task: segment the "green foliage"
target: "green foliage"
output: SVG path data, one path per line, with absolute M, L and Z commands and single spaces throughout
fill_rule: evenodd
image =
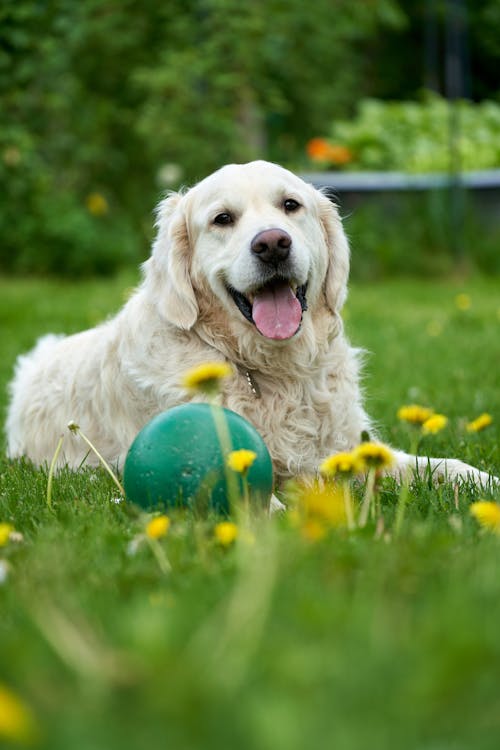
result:
M 456 496 L 451 486 L 432 487 L 422 480 L 413 484 L 401 536 L 390 534 L 398 492 L 392 481 L 384 482 L 380 500 L 387 533 L 376 534 L 373 526 L 350 535 L 339 527 L 314 544 L 304 539 L 286 517 L 249 519 L 255 540 L 224 548 L 214 540 L 214 518 L 198 519 L 187 513 L 174 514 L 168 535 L 159 541 L 173 568 L 165 575 L 148 545 L 129 545 L 145 529 L 145 520 L 125 504 L 115 504 L 116 489 L 104 472 L 86 469 L 78 473 L 62 472 L 54 480 L 53 513 L 45 506 L 46 471 L 0 458 L 0 523 L 10 522 L 23 537 L 0 548 L 0 558 L 8 564 L 6 580 L 0 586 L 0 680 L 31 710 L 39 735 L 33 747 L 42 750 L 130 750 L 161 747 L 218 749 L 237 745 L 243 750 L 301 750 L 305 747 L 374 748 L 443 748 L 497 750 L 500 736 L 496 696 L 500 663 L 498 575 L 500 537 L 480 531 L 469 511 L 470 502 L 484 497 L 499 500 L 498 490 L 481 492 L 464 485 Z M 484 468 L 500 471 L 499 435 L 500 401 L 492 353 L 498 345 L 497 289 L 494 281 L 476 279 L 466 285 L 455 283 L 390 282 L 353 286 L 345 318 L 351 339 L 374 352 L 368 361 L 370 409 L 394 444 L 407 449 L 412 438 L 394 414 L 401 404 L 415 399 L 449 415 L 451 426 L 438 435 L 425 438 L 424 451 L 458 455 Z M 93 281 L 80 284 L 13 280 L 0 283 L 0 315 L 10 323 L 2 340 L 2 383 L 18 350 L 60 320 L 73 330 L 88 325 L 98 303 L 101 317 L 119 306 L 128 277 L 118 282 Z M 462 422 L 486 409 L 496 420 L 484 433 L 468 436 Z M 464 312 L 455 306 L 456 293 L 468 292 L 472 306 Z M 428 334 L 428 323 L 440 321 L 441 335 Z M 28 320 L 27 302 L 36 313 Z
M 429 278 L 453 274 L 459 268 L 493 274 L 500 273 L 500 256 L 498 252 L 500 241 L 500 228 L 497 209 L 500 189 L 492 189 L 485 191 L 464 191 L 457 196 L 461 202 L 461 214 L 457 217 L 449 190 L 393 192 L 343 196 L 340 207 L 344 217 L 344 227 L 349 237 L 353 253 L 352 274 L 354 278 L 370 278 L 395 275 L 416 275 Z
M 165 25 L 165 35 L 169 41 L 151 62 L 137 71 L 135 79 L 146 98 L 138 122 L 139 129 L 160 158 L 180 163 L 189 179 L 199 178 L 228 161 L 245 161 L 266 154 L 274 159 L 288 161 L 295 159 L 305 140 L 337 111 L 346 111 L 352 100 L 352 91 L 360 82 L 363 72 L 363 58 L 354 52 L 382 26 L 399 26 L 404 19 L 391 0 L 370 4 L 356 3 L 340 0 L 332 11 L 331 2 L 317 2 L 313 15 L 301 0 L 241 3 L 236 0 L 209 0 L 185 4 Z M 347 56 L 350 65 L 343 64 Z
M 421 102 L 386 102 L 370 99 L 360 101 L 356 117 L 351 120 L 338 120 L 334 122 L 331 133 L 331 142 L 348 147 L 352 154 L 352 159 L 345 165 L 347 170 L 394 170 L 412 173 L 447 172 L 454 166 L 464 171 L 499 168 L 500 164 L 500 104 L 488 100 L 479 104 L 468 101 L 457 101 L 453 105 L 437 95 L 428 94 Z M 453 115 L 457 120 L 456 145 L 450 142 L 450 119 Z M 457 156 L 453 154 L 452 147 L 457 149 Z
M 393 0 L 380 0 L 373 5 L 338 1 L 333 13 L 329 0 L 319 0 L 312 15 L 300 0 L 244 3 L 233 0 L 170 0 L 162 4 L 147 0 L 89 0 L 83 3 L 64 0 L 41 4 L 35 0 L 4 0 L 0 9 L 0 178 L 4 195 L 0 212 L 0 268 L 10 271 L 51 272 L 74 275 L 108 271 L 132 259 L 144 258 L 151 235 L 151 215 L 160 189 L 201 178 L 223 163 L 261 156 L 290 160 L 308 136 L 339 109 L 344 112 L 363 74 L 362 56 L 351 53 L 383 26 L 399 24 L 403 20 Z M 89 210 L 88 197 L 96 193 L 104 197 L 108 209 L 98 215 Z M 353 56 L 350 65 L 341 64 L 346 55 Z
M 127 11 L 137 14 L 139 4 L 129 0 L 125 3 L 104 3 L 94 0 L 84 3 L 59 0 L 49 5 L 30 0 L 21 3 L 6 0 L 0 10 L 0 106 L 4 115 L 0 130 L 0 178 L 4 192 L 0 217 L 1 246 L 0 267 L 6 270 L 77 274 L 108 271 L 144 253 L 144 213 L 152 211 L 153 168 L 143 159 L 141 142 L 134 133 L 135 109 L 139 101 L 127 83 L 129 66 L 144 61 L 150 24 L 156 23 L 151 2 L 143 22 L 129 26 Z M 89 209 L 89 196 L 102 195 L 106 209 L 96 213 Z

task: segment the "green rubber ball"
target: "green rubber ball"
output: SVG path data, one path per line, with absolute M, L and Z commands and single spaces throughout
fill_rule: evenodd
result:
M 232 411 L 202 403 L 191 403 L 175 407 L 156 416 L 138 433 L 129 450 L 125 461 L 123 477 L 126 496 L 132 502 L 148 510 L 160 505 L 170 507 L 187 506 L 203 510 L 213 509 L 226 514 L 229 510 L 231 496 L 243 497 L 244 488 L 241 476 L 226 466 L 227 454 L 233 450 L 245 449 L 255 451 L 257 457 L 246 475 L 250 500 L 261 505 L 268 504 L 272 492 L 273 480 L 272 462 L 267 448 L 261 436 L 247 420 Z M 221 429 L 228 435 L 230 444 L 221 448 L 219 436 Z

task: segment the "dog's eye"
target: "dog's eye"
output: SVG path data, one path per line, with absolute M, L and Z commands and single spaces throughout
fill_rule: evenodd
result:
M 214 217 L 213 223 L 219 225 L 228 225 L 234 223 L 234 218 L 230 213 L 226 212 L 222 212 Z
M 284 209 L 287 213 L 291 213 L 297 211 L 300 207 L 300 205 L 296 200 L 292 199 L 286 199 L 283 204 Z

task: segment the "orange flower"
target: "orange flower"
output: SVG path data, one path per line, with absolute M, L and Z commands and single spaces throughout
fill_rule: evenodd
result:
M 317 137 L 311 140 L 307 143 L 306 150 L 309 158 L 313 161 L 331 164 L 340 166 L 349 163 L 354 158 L 351 150 L 345 146 L 338 144 L 331 144 L 325 139 Z
M 353 157 L 353 153 L 348 147 L 334 144 L 330 146 L 328 155 L 328 159 L 332 164 L 339 165 L 343 165 L 348 163 L 352 161 Z
M 325 139 L 317 137 L 312 139 L 307 143 L 306 150 L 309 157 L 314 161 L 327 161 L 330 148 L 330 145 Z

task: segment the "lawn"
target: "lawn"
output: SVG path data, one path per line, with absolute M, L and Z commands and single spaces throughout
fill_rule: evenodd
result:
M 379 489 L 383 524 L 349 532 L 339 525 L 314 542 L 305 536 L 290 514 L 270 519 L 255 514 L 237 523 L 249 525 L 233 545 L 223 546 L 214 537 L 215 518 L 174 512 L 167 535 L 151 544 L 142 539 L 146 519 L 126 503 L 115 504 L 116 488 L 104 472 L 63 473 L 55 478 L 52 511 L 46 505 L 47 472 L 0 458 L 0 523 L 10 523 L 20 535 L 0 546 L 0 739 L 13 748 L 25 744 L 46 750 L 126 750 L 135 748 L 297 750 L 322 748 L 386 750 L 496 750 L 500 745 L 500 537 L 479 527 L 468 511 L 471 501 L 500 498 L 500 491 L 431 486 L 423 479 L 411 485 L 406 517 L 398 535 L 393 526 L 399 490 L 389 479 Z M 498 366 L 500 313 L 497 280 L 477 279 L 468 282 L 399 280 L 353 286 L 345 312 L 346 327 L 353 341 L 366 349 L 365 383 L 368 408 L 379 423 L 382 437 L 404 449 L 411 443 L 410 429 L 396 419 L 398 406 L 417 401 L 449 416 L 449 425 L 442 433 L 422 439 L 422 450 L 434 455 L 454 455 L 500 475 Z M 3 394 L 16 356 L 46 331 L 75 331 L 93 324 L 118 308 L 136 277 L 128 273 L 112 281 L 66 282 L 0 281 L 1 356 L 0 379 Z M 481 433 L 467 434 L 465 423 L 486 410 L 494 416 L 493 424 Z

